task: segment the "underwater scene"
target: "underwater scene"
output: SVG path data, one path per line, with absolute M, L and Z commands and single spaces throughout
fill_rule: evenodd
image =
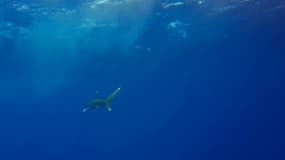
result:
M 0 160 L 264 160 L 285 160 L 285 108 L 285 0 L 0 0 Z

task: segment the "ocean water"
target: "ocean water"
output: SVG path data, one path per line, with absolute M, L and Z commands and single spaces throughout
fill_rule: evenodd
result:
M 284 160 L 284 142 L 285 129 L 284 125 L 285 73 L 285 0 L 132 0 L 0 0 L 0 160 L 9 160 L 151 160 L 242 160 L 265 159 Z M 94 109 L 83 113 L 82 110 L 91 99 L 108 97 L 118 87 L 122 88 L 112 101 L 112 111 L 101 109 Z

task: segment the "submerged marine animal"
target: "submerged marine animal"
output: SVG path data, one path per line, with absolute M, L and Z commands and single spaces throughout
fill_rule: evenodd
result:
M 85 112 L 91 109 L 96 109 L 104 107 L 106 107 L 108 111 L 112 111 L 111 102 L 118 93 L 119 93 L 120 89 L 121 88 L 118 88 L 110 94 L 106 99 L 98 98 L 95 99 L 90 101 L 82 111 L 83 112 Z

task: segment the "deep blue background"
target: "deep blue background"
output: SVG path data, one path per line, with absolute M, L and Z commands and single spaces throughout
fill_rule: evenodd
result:
M 249 159 L 284 159 L 284 129 L 285 67 L 284 63 L 285 39 L 284 9 L 268 14 L 259 12 L 270 3 L 261 3 L 264 5 L 255 10 L 243 8 L 213 17 L 206 16 L 202 9 L 188 8 L 170 9 L 164 18 L 156 17 L 154 13 L 148 20 L 148 24 L 137 41 L 151 48 L 151 52 L 139 51 L 135 49 L 129 50 L 129 54 L 122 53 L 115 48 L 107 53 L 103 54 L 95 54 L 92 50 L 84 48 L 84 43 L 77 51 L 82 54 L 79 67 L 74 67 L 71 74 L 72 82 L 52 94 L 42 95 L 32 89 L 33 83 L 28 77 L 34 73 L 27 73 L 26 69 L 29 64 L 29 57 L 24 56 L 15 49 L 13 40 L 4 38 L 0 39 L 0 73 L 2 86 L 5 86 L 0 95 L 0 159 L 50 159 L 80 159 L 84 160 L 95 159 L 170 159 L 192 160 L 209 159 L 225 160 L 232 159 L 240 160 Z M 84 104 L 95 96 L 96 90 L 100 91 L 100 95 L 106 96 L 117 87 L 122 87 L 121 91 L 114 101 L 112 113 L 102 110 L 95 110 L 85 113 L 81 112 Z M 190 20 L 193 24 L 188 31 L 189 36 L 185 38 L 166 34 L 167 30 L 161 29 L 168 21 L 178 17 L 183 20 Z M 23 26 L 29 26 L 29 16 L 18 16 L 7 10 L 1 19 L 8 19 Z M 162 15 L 166 10 L 161 10 Z

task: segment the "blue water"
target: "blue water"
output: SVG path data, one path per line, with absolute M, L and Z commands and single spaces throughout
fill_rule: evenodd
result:
M 110 160 L 213 160 L 242 160 L 265 159 L 283 160 L 285 139 L 284 114 L 285 84 L 285 42 L 285 1 L 279 0 L 268 1 L 264 0 L 212 0 L 158 1 L 145 0 L 0 0 L 0 160 L 17 160 L 21 159 L 36 160 Z M 106 97 L 119 86 L 121 90 L 112 103 L 112 111 L 96 109 L 83 113 L 82 110 L 88 102 L 97 96 Z

